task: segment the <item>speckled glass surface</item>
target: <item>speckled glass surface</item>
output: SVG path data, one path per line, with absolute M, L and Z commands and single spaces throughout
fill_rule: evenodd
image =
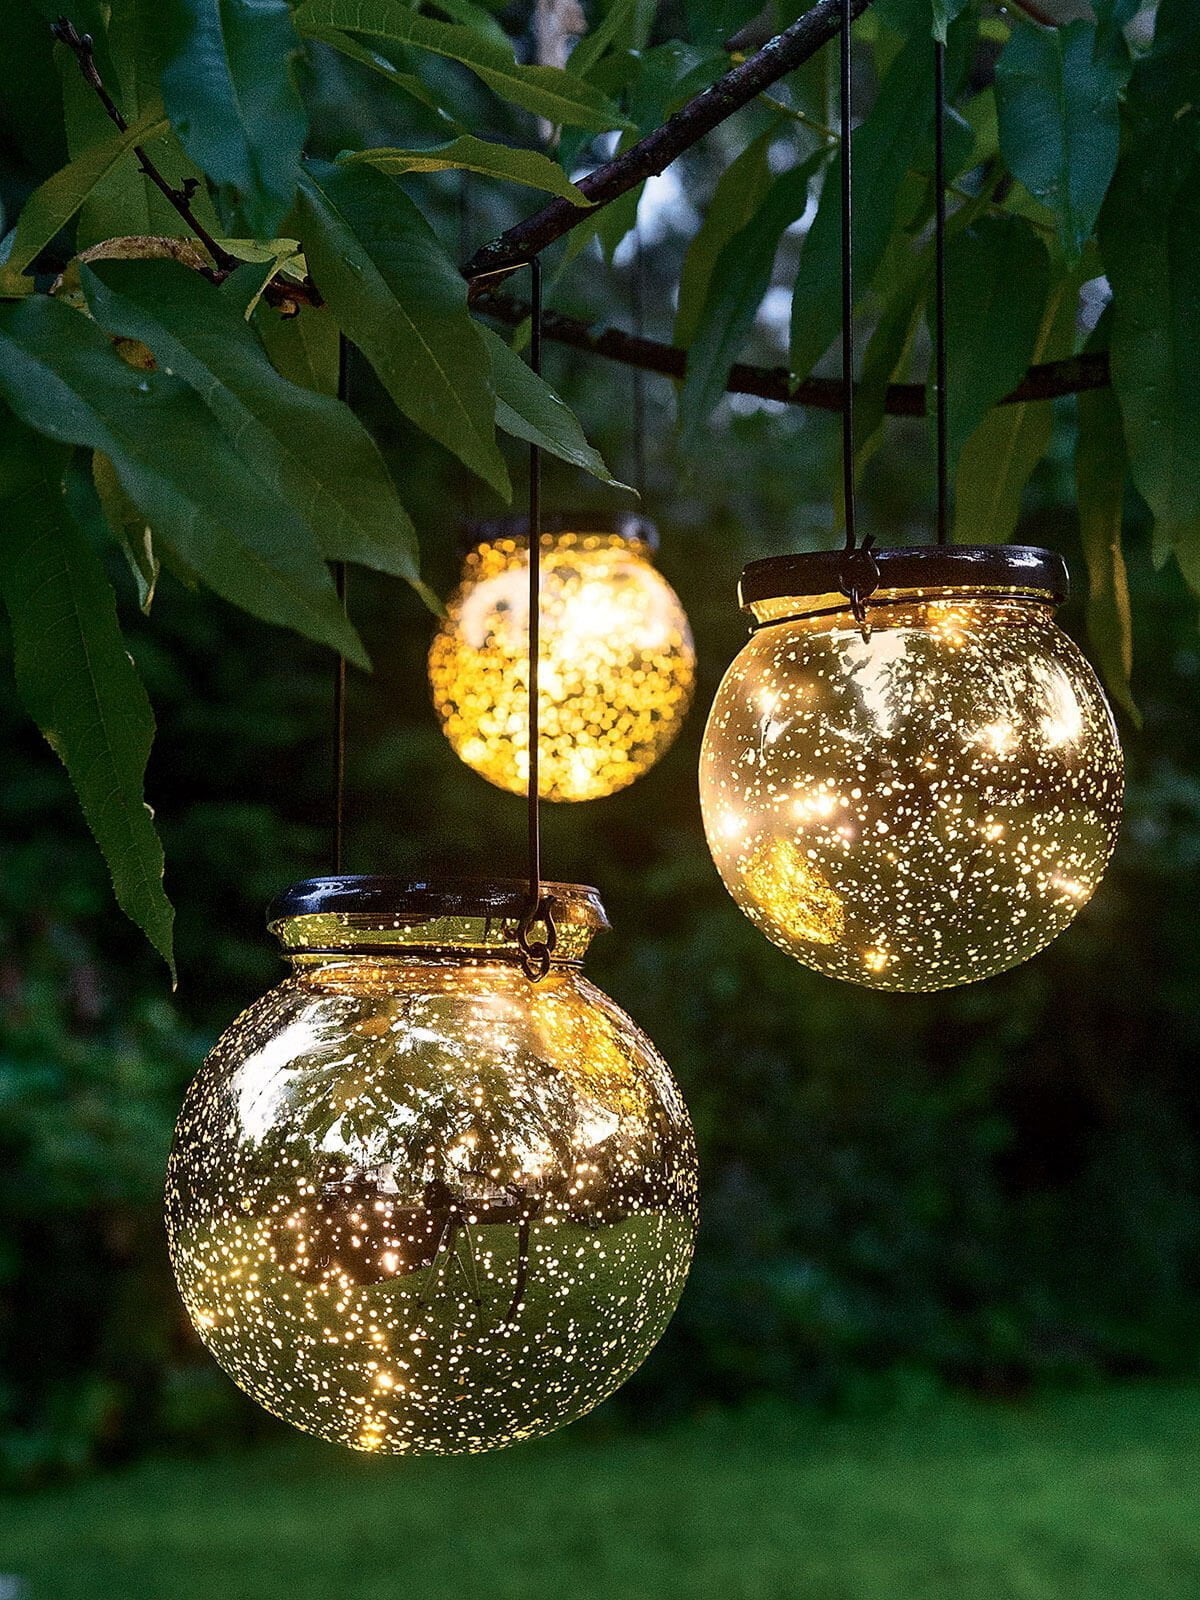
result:
M 227 1374 L 268 1410 L 312 1434 L 362 1451 L 479 1452 L 546 1433 L 592 1409 L 639 1365 L 666 1327 L 687 1276 L 696 1222 L 698 1169 L 687 1110 L 664 1062 L 630 1018 L 576 970 L 559 964 L 535 985 L 509 960 L 423 960 L 403 951 L 365 954 L 350 950 L 330 955 L 293 955 L 295 974 L 249 1008 L 224 1034 L 187 1094 L 170 1159 L 166 1213 L 172 1260 L 189 1316 Z M 468 945 L 481 940 L 463 919 Z
M 542 624 L 539 663 L 539 789 L 543 799 L 573 801 L 600 798 L 626 786 L 652 766 L 674 739 L 691 699 L 696 663 L 688 620 L 674 592 L 654 566 L 644 545 L 612 534 L 564 532 L 542 537 Z M 525 794 L 528 780 L 527 710 L 528 706 L 528 569 L 526 544 L 512 539 L 498 539 L 478 545 L 466 559 L 463 577 L 430 650 L 429 667 L 434 704 L 450 744 L 468 765 L 501 788 Z
M 1120 825 L 1123 768 L 1113 717 L 1094 674 L 1077 647 L 1054 623 L 1051 604 L 1034 597 L 986 592 L 888 596 L 870 607 L 866 639 L 846 609 L 776 621 L 759 628 L 733 662 L 715 698 L 705 733 L 700 766 L 701 800 L 708 843 L 723 880 L 740 907 L 769 938 L 807 965 L 828 975 L 881 989 L 932 990 L 988 977 L 1032 956 L 1068 925 L 1102 877 Z

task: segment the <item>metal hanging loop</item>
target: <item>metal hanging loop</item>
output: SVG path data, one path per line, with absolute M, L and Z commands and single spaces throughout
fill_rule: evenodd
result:
M 844 552 L 839 571 L 840 591 L 850 601 L 851 611 L 862 632 L 864 640 L 869 638 L 870 631 L 866 604 L 879 587 L 880 573 L 873 550 L 874 536 L 869 533 L 859 545 Z

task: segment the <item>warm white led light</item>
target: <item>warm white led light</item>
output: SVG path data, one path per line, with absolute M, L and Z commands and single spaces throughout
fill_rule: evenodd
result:
M 231 1377 L 266 1408 L 299 1428 L 355 1449 L 388 1453 L 481 1451 L 545 1433 L 593 1408 L 631 1373 L 662 1334 L 686 1279 L 696 1222 L 696 1160 L 690 1118 L 666 1065 L 634 1022 L 575 969 L 602 914 L 592 892 L 559 885 L 560 938 L 554 965 L 541 983 L 529 982 L 517 962 L 515 897 L 417 907 L 408 891 L 362 912 L 287 913 L 275 922 L 296 970 L 227 1029 L 190 1089 L 178 1125 L 168 1174 L 168 1236 L 180 1291 L 201 1338 Z
M 688 621 L 673 590 L 653 565 L 647 542 L 617 531 L 565 531 L 543 535 L 539 672 L 539 792 L 544 799 L 573 801 L 599 798 L 623 788 L 651 767 L 674 740 L 688 707 L 694 682 L 695 656 Z M 466 559 L 463 578 L 431 647 L 429 667 L 434 703 L 448 740 L 461 758 L 495 785 L 523 795 L 528 783 L 528 569 L 526 541 L 506 531 L 477 543 Z
M 724 882 L 741 908 L 772 941 L 820 972 L 881 989 L 932 990 L 989 976 L 1032 956 L 1067 926 L 1101 879 L 1120 826 L 1122 758 L 1111 713 L 1088 662 L 1053 619 L 1054 594 L 1010 586 L 883 588 L 872 597 L 865 636 L 840 594 L 769 595 L 749 606 L 760 625 L 731 666 L 714 700 L 701 755 L 701 799 L 709 845 Z

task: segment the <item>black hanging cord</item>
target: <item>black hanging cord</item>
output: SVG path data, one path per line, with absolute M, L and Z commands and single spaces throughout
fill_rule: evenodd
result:
M 854 358 L 853 313 L 854 296 L 852 231 L 853 221 L 853 193 L 851 119 L 852 85 L 851 45 L 851 0 L 842 0 L 840 44 L 840 127 L 841 257 L 842 465 L 846 552 L 856 550 L 854 474 Z
M 539 757 L 540 738 L 539 713 L 541 530 L 541 450 L 532 443 L 529 450 L 528 501 L 528 762 L 527 807 L 529 897 L 518 927 L 518 942 L 525 974 L 534 982 L 546 975 L 557 937 L 550 905 L 542 890 L 540 815 Z M 542 266 L 536 255 L 530 261 L 531 286 L 530 368 L 540 377 L 542 360 Z M 534 938 L 534 929 L 539 922 L 545 927 L 545 938 Z
M 634 462 L 633 485 L 640 500 L 644 500 L 647 477 L 645 414 L 645 371 L 635 367 L 633 371 L 633 458 Z M 639 224 L 635 221 L 633 232 L 633 262 L 631 282 L 631 300 L 633 331 L 639 340 L 645 335 L 645 266 L 642 237 Z
M 841 307 L 841 435 L 843 503 L 845 526 L 842 586 L 857 622 L 866 630 L 866 600 L 878 585 L 878 568 L 871 550 L 872 536 L 858 544 L 856 532 L 855 503 L 854 366 L 853 186 L 851 113 L 852 103 L 852 0 L 840 0 L 840 119 Z
M 945 265 L 946 231 L 945 128 L 945 44 L 939 40 L 934 43 L 934 87 L 935 109 L 934 152 L 935 225 L 935 415 L 937 499 L 936 540 L 940 546 L 949 543 L 947 409 L 947 361 L 945 327 L 946 305 Z
M 339 875 L 343 872 L 344 841 L 346 743 L 346 657 L 339 653 L 335 667 L 333 691 L 333 754 L 334 776 L 333 817 L 333 852 L 334 872 Z M 349 360 L 349 346 L 345 335 L 339 333 L 337 393 L 340 400 L 348 404 L 349 386 L 348 374 Z M 346 607 L 346 564 L 342 560 L 333 564 L 334 580 L 338 599 L 344 611 Z

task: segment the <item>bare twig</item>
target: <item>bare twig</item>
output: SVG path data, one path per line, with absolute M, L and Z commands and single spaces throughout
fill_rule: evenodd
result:
M 132 148 L 143 173 L 158 189 L 208 251 L 219 271 L 227 275 L 239 265 L 237 259 L 221 247 L 197 218 L 190 203 L 198 182 L 190 178 L 178 189 L 167 181 L 141 145 Z M 54 37 L 70 49 L 75 56 L 82 76 L 96 94 L 109 117 L 122 132 L 128 131 L 128 123 L 105 86 L 95 62 L 93 41 L 90 34 L 80 34 L 71 20 L 63 15 L 50 26 Z
M 687 367 L 687 351 L 611 328 L 599 330 L 584 322 L 549 309 L 543 312 L 543 337 L 576 349 L 677 380 L 684 379 Z M 786 369 L 736 364 L 730 369 L 727 391 L 834 412 L 841 410 L 842 387 L 840 380 L 809 377 L 795 384 Z M 1020 385 L 999 403 L 1006 404 L 1049 399 L 1106 386 L 1110 378 L 1107 352 L 1094 352 L 1031 367 Z M 489 290 L 476 296 L 475 310 L 513 327 L 530 315 L 527 303 Z M 926 390 L 921 384 L 890 384 L 884 408 L 889 415 L 919 417 L 926 415 Z
M 620 155 L 579 180 L 578 187 L 592 204 L 585 208 L 564 199 L 556 199 L 479 250 L 461 269 L 476 294 L 485 280 L 492 286 L 600 209 L 663 170 L 708 133 L 781 78 L 804 63 L 838 32 L 840 21 L 839 0 L 818 0 L 817 4 L 751 56 L 735 66 L 708 89 L 687 103 L 663 124 Z M 861 14 L 872 0 L 851 0 L 854 16 Z

